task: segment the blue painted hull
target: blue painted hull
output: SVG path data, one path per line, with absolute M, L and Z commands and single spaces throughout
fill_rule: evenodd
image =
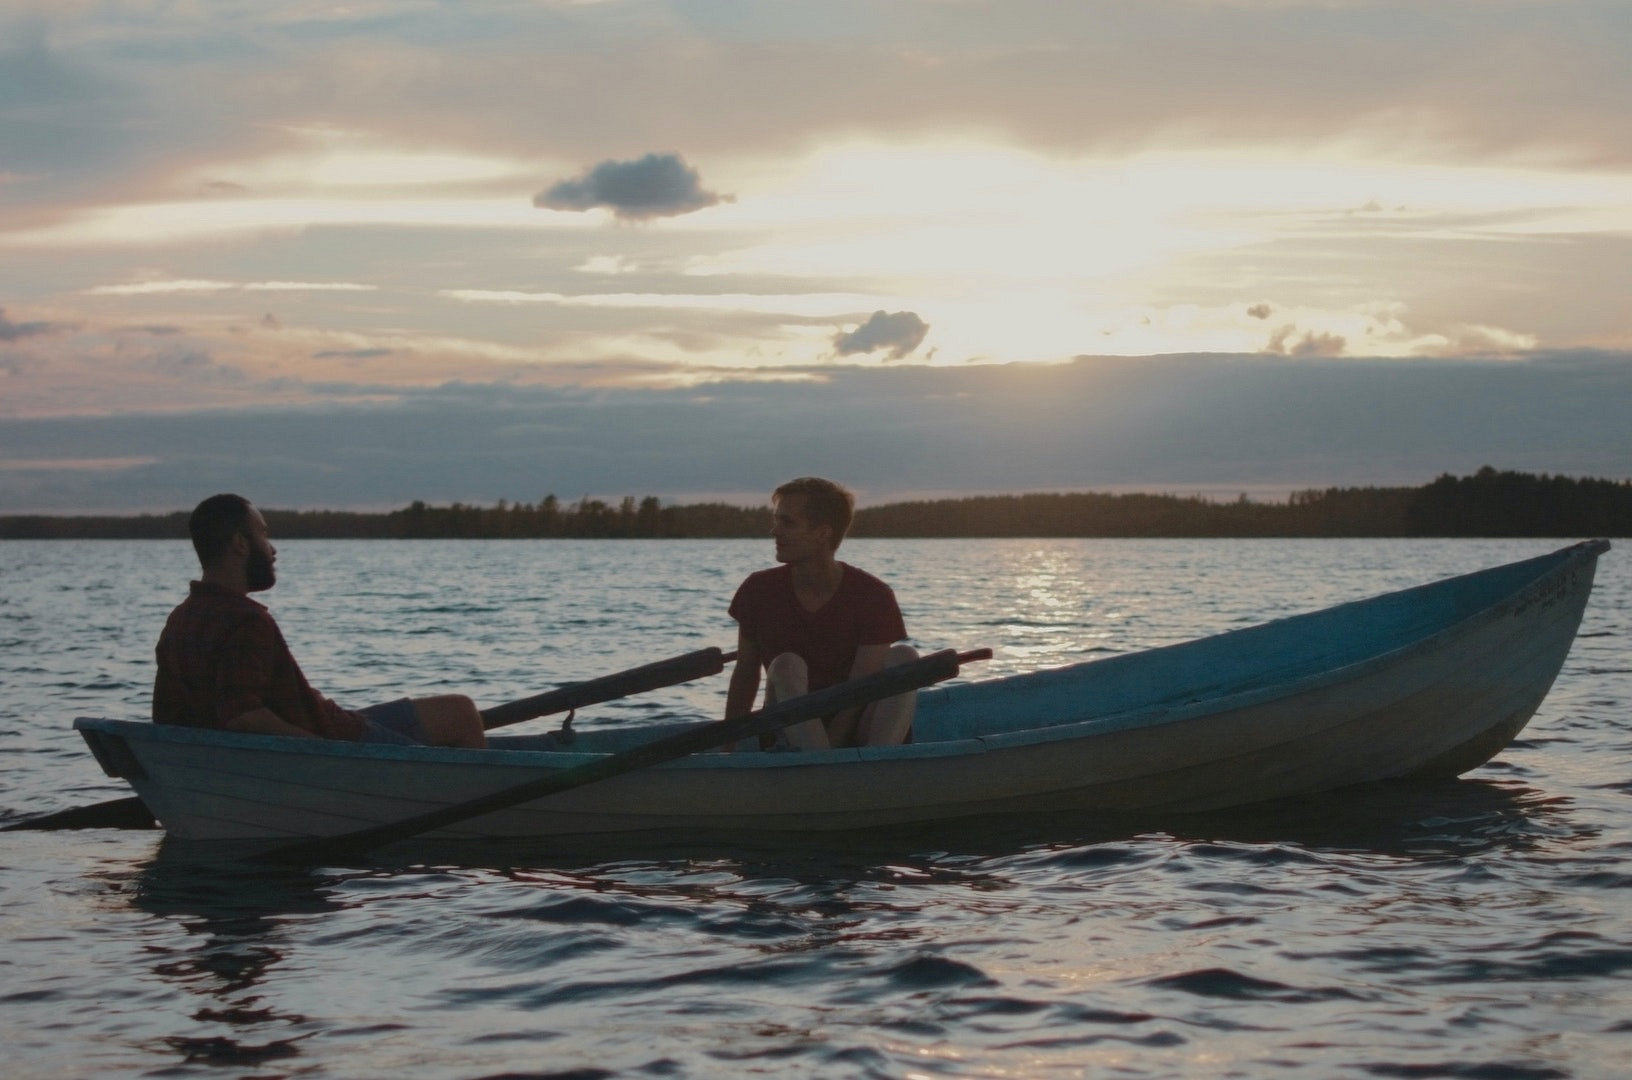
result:
M 804 753 L 699 755 L 475 818 L 430 835 L 446 838 L 533 837 L 660 830 L 806 832 L 854 829 L 995 813 L 1067 810 L 1197 811 L 1320 792 L 1382 779 L 1458 776 L 1498 754 L 1534 714 L 1564 662 L 1588 600 L 1597 558 L 1609 545 L 1595 540 L 1535 558 L 1195 641 L 1027 674 L 921 691 L 912 745 Z M 583 732 L 569 753 L 551 749 L 543 736 L 499 736 L 483 751 L 365 745 L 244 735 L 103 719 L 75 721 L 107 772 L 126 778 L 172 835 L 183 839 L 265 841 L 339 835 L 468 800 L 674 732 L 676 727 Z

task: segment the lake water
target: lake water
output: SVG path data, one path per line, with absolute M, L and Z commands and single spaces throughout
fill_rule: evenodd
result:
M 459 852 L 402 850 L 317 870 L 203 860 L 152 832 L 0 833 L 0 1076 L 40 1077 L 376 1078 L 618 1077 L 1447 1077 L 1497 1079 L 1628 1076 L 1632 1018 L 1632 549 L 1621 543 L 1604 557 L 1579 639 L 1553 691 L 1517 744 L 1464 780 L 1183 818 L 979 822 L 834 842 L 700 847 L 603 842 Z M 305 542 L 280 543 L 280 584 L 267 598 L 312 682 L 345 704 L 461 689 L 487 705 L 735 638 L 724 609 L 737 579 L 769 562 L 769 542 Z M 992 646 L 977 678 L 1181 640 L 1541 553 L 1551 541 L 852 541 L 843 555 L 893 583 L 921 648 Z M 153 639 L 196 568 L 184 543 L 7 542 L 0 553 L 0 823 L 128 793 L 102 775 L 69 725 L 75 715 L 146 716 Z M 579 727 L 720 712 L 726 680 L 723 676 L 584 711 Z

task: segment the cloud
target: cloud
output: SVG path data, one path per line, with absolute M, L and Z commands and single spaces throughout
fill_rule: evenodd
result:
M 19 323 L 11 321 L 5 314 L 4 309 L 0 307 L 0 342 L 11 342 L 33 337 L 60 333 L 71 329 L 69 325 L 42 321 L 35 321 Z
M 209 293 L 236 290 L 270 292 L 353 292 L 376 291 L 377 285 L 343 282 L 313 282 L 281 280 L 254 282 L 236 282 L 202 279 L 177 279 L 173 280 L 154 280 L 122 284 L 98 286 L 85 290 L 88 295 L 107 296 L 131 296 L 167 293 Z
M 182 408 L 279 400 L 300 379 L 344 378 L 386 386 L 556 378 L 565 368 L 647 360 L 658 373 L 716 365 L 805 367 L 903 357 L 1055 359 L 1079 352 L 1257 351 L 1285 324 L 1281 356 L 1489 353 L 1558 343 L 1626 347 L 1624 282 L 1632 253 L 1624 182 L 1632 135 L 1623 115 L 1632 69 L 1614 61 L 1632 8 L 1594 3 L 1550 19 L 1547 5 L 1516 3 L 1424 15 L 1410 5 L 1362 3 L 1119 4 L 1111 27 L 1097 6 L 1014 0 L 999 22 L 964 19 L 961 4 L 847 6 L 837 15 L 798 5 L 679 25 L 656 5 L 353 4 L 390 17 L 329 19 L 333 5 L 110 5 L 25 2 L 43 15 L 35 33 L 0 20 L 0 245 L 0 292 L 31 337 L 8 351 L 58 364 L 6 382 L 0 413 Z M 109 338 L 139 324 L 171 327 L 247 375 L 256 392 L 122 373 L 152 343 Z M 727 193 L 744 205 L 645 228 L 603 228 L 608 218 L 663 218 Z M 875 322 L 875 306 L 933 324 L 936 342 Z M 1396 299 L 1417 313 L 1384 327 L 1360 306 Z M 33 318 L 114 329 L 44 338 Z M 67 251 L 25 246 L 22 237 L 51 227 Z M 601 213 L 539 212 L 532 194 L 588 208 Z M 288 329 L 245 330 L 270 308 Z M 1513 76 L 1490 86 L 1491 55 Z M 1141 329 L 1142 310 L 1173 313 Z M 232 228 L 232 245 L 199 243 Z
M 624 256 L 614 255 L 596 255 L 588 258 L 581 264 L 574 268 L 577 272 L 588 274 L 596 274 L 613 275 L 633 273 L 640 269 L 638 264 Z
M 1153 357 L 1090 357 L 1055 365 L 810 367 L 796 383 L 732 380 L 668 389 L 463 383 L 398 393 L 374 403 L 336 391 L 312 405 L 0 421 L 0 443 L 11 466 L 0 478 L 0 504 L 14 512 L 183 509 L 211 490 L 241 488 L 263 503 L 281 506 L 401 506 L 417 498 L 437 502 L 563 497 L 762 492 L 790 476 L 814 473 L 851 481 L 873 500 L 909 493 L 1123 488 L 1181 493 L 1239 485 L 1252 488 L 1424 483 L 1443 472 L 1469 473 L 1482 466 L 1625 479 L 1632 443 L 1622 404 L 1632 396 L 1632 353 L 1541 353 L 1510 361 L 1413 361 L 1190 354 Z M 25 462 L 151 460 L 120 472 L 54 468 L 48 477 L 23 467 Z M 206 357 L 173 357 L 182 366 L 205 367 Z
M 687 166 L 678 155 L 651 153 L 634 161 L 605 161 L 587 170 L 577 179 L 561 181 L 536 195 L 532 201 L 536 207 L 568 211 L 584 211 L 599 207 L 609 208 L 617 218 L 636 220 L 681 215 L 710 207 L 730 199 L 702 189 L 698 172 Z
M 116 85 L 79 62 L 69 62 L 50 45 L 45 22 L 29 19 L 7 21 L 0 9 L 0 70 L 0 146 L 6 147 L 6 166 L 39 183 L 45 174 L 59 168 L 91 165 L 99 154 L 95 144 L 101 140 L 125 144 L 118 130 L 122 121 L 129 119 L 129 99 Z
M 1055 153 L 1116 152 L 1208 132 L 1208 142 L 1245 145 L 1350 138 L 1453 159 L 1573 160 L 1602 166 L 1632 161 L 1632 131 L 1622 106 L 1632 92 L 1632 65 L 1625 64 L 1627 5 L 1611 3 L 1532 3 L 1456 6 L 1360 3 L 1118 4 L 1109 23 L 1101 5 L 1016 0 L 1004 5 L 1002 23 L 964 18 L 962 4 L 912 4 L 913 18 L 895 18 L 893 5 L 849 5 L 837 16 L 813 8 L 771 16 L 740 4 L 730 17 L 677 24 L 650 5 L 392 4 L 391 13 L 332 15 L 333 5 L 33 5 L 50 20 L 0 17 L 0 145 L 34 197 L 58 205 L 96 187 L 147 200 L 187 179 L 189 195 L 226 193 L 233 161 L 297 148 L 296 116 L 398 145 L 459 147 L 535 161 L 547 155 L 592 162 L 627 145 L 679 145 L 720 157 L 789 155 L 838 135 L 899 142 L 956 129 L 989 131 L 1005 142 Z M 1388 56 L 1388 78 L 1375 77 L 1378 55 Z M 1491 57 L 1501 57 L 1503 79 L 1491 80 Z
M 194 346 L 181 345 L 157 350 L 148 355 L 147 362 L 151 369 L 159 374 L 188 381 L 204 381 L 238 385 L 248 381 L 244 372 L 235 366 L 220 363 L 207 350 Z
M 930 327 L 915 312 L 905 311 L 889 313 L 879 309 L 864 323 L 851 332 L 837 334 L 833 340 L 836 352 L 842 356 L 887 349 L 891 359 L 899 359 L 913 352 L 923 341 Z
M 1292 340 L 1298 329 L 1292 324 L 1287 324 L 1276 331 L 1266 345 L 1265 352 L 1296 357 L 1340 357 L 1346 349 L 1347 341 L 1343 336 L 1331 333 L 1308 331 L 1296 340 Z
M 124 284 L 98 286 L 85 290 L 88 295 L 126 296 L 165 293 L 193 293 L 226 291 L 236 287 L 235 283 L 196 279 L 149 281 Z
M 78 472 L 127 469 L 145 465 L 157 464 L 158 459 L 137 457 L 98 459 L 91 458 L 37 459 L 0 459 L 0 471 L 35 472 L 68 471 Z
M 344 282 L 314 282 L 277 280 L 245 283 L 242 287 L 247 291 L 266 291 L 279 292 L 302 291 L 329 292 L 367 292 L 374 291 L 379 287 L 371 284 Z
M 337 350 L 322 350 L 312 354 L 314 359 L 373 359 L 391 355 L 396 350 L 380 347 L 364 348 Z
M 1458 324 L 1448 328 L 1444 333 L 1433 335 L 1422 350 L 1424 355 L 1443 357 L 1468 356 L 1513 356 L 1534 349 L 1538 343 L 1533 335 L 1520 334 L 1498 327 L 1473 324 Z

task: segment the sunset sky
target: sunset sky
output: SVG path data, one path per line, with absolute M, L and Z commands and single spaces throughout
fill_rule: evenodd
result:
M 1479 467 L 1632 478 L 1632 3 L 1564 0 L 694 0 L 210 0 L 0 0 L 0 512 L 171 510 L 223 488 L 284 508 L 635 495 L 753 500 L 790 475 L 824 473 L 853 484 L 867 501 L 941 493 L 1081 489 L 1264 494 L 1336 484 L 1414 484 Z

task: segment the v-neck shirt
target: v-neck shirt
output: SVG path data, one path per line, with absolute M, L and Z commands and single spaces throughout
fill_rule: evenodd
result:
M 809 690 L 817 690 L 847 680 L 859 648 L 864 645 L 891 644 L 908 636 L 893 590 L 878 578 L 842 562 L 843 573 L 834 594 L 816 611 L 807 610 L 799 599 L 793 585 L 792 565 L 784 564 L 751 574 L 738 588 L 728 611 L 754 642 L 765 664 L 781 653 L 792 652 L 804 658 L 809 672 Z

